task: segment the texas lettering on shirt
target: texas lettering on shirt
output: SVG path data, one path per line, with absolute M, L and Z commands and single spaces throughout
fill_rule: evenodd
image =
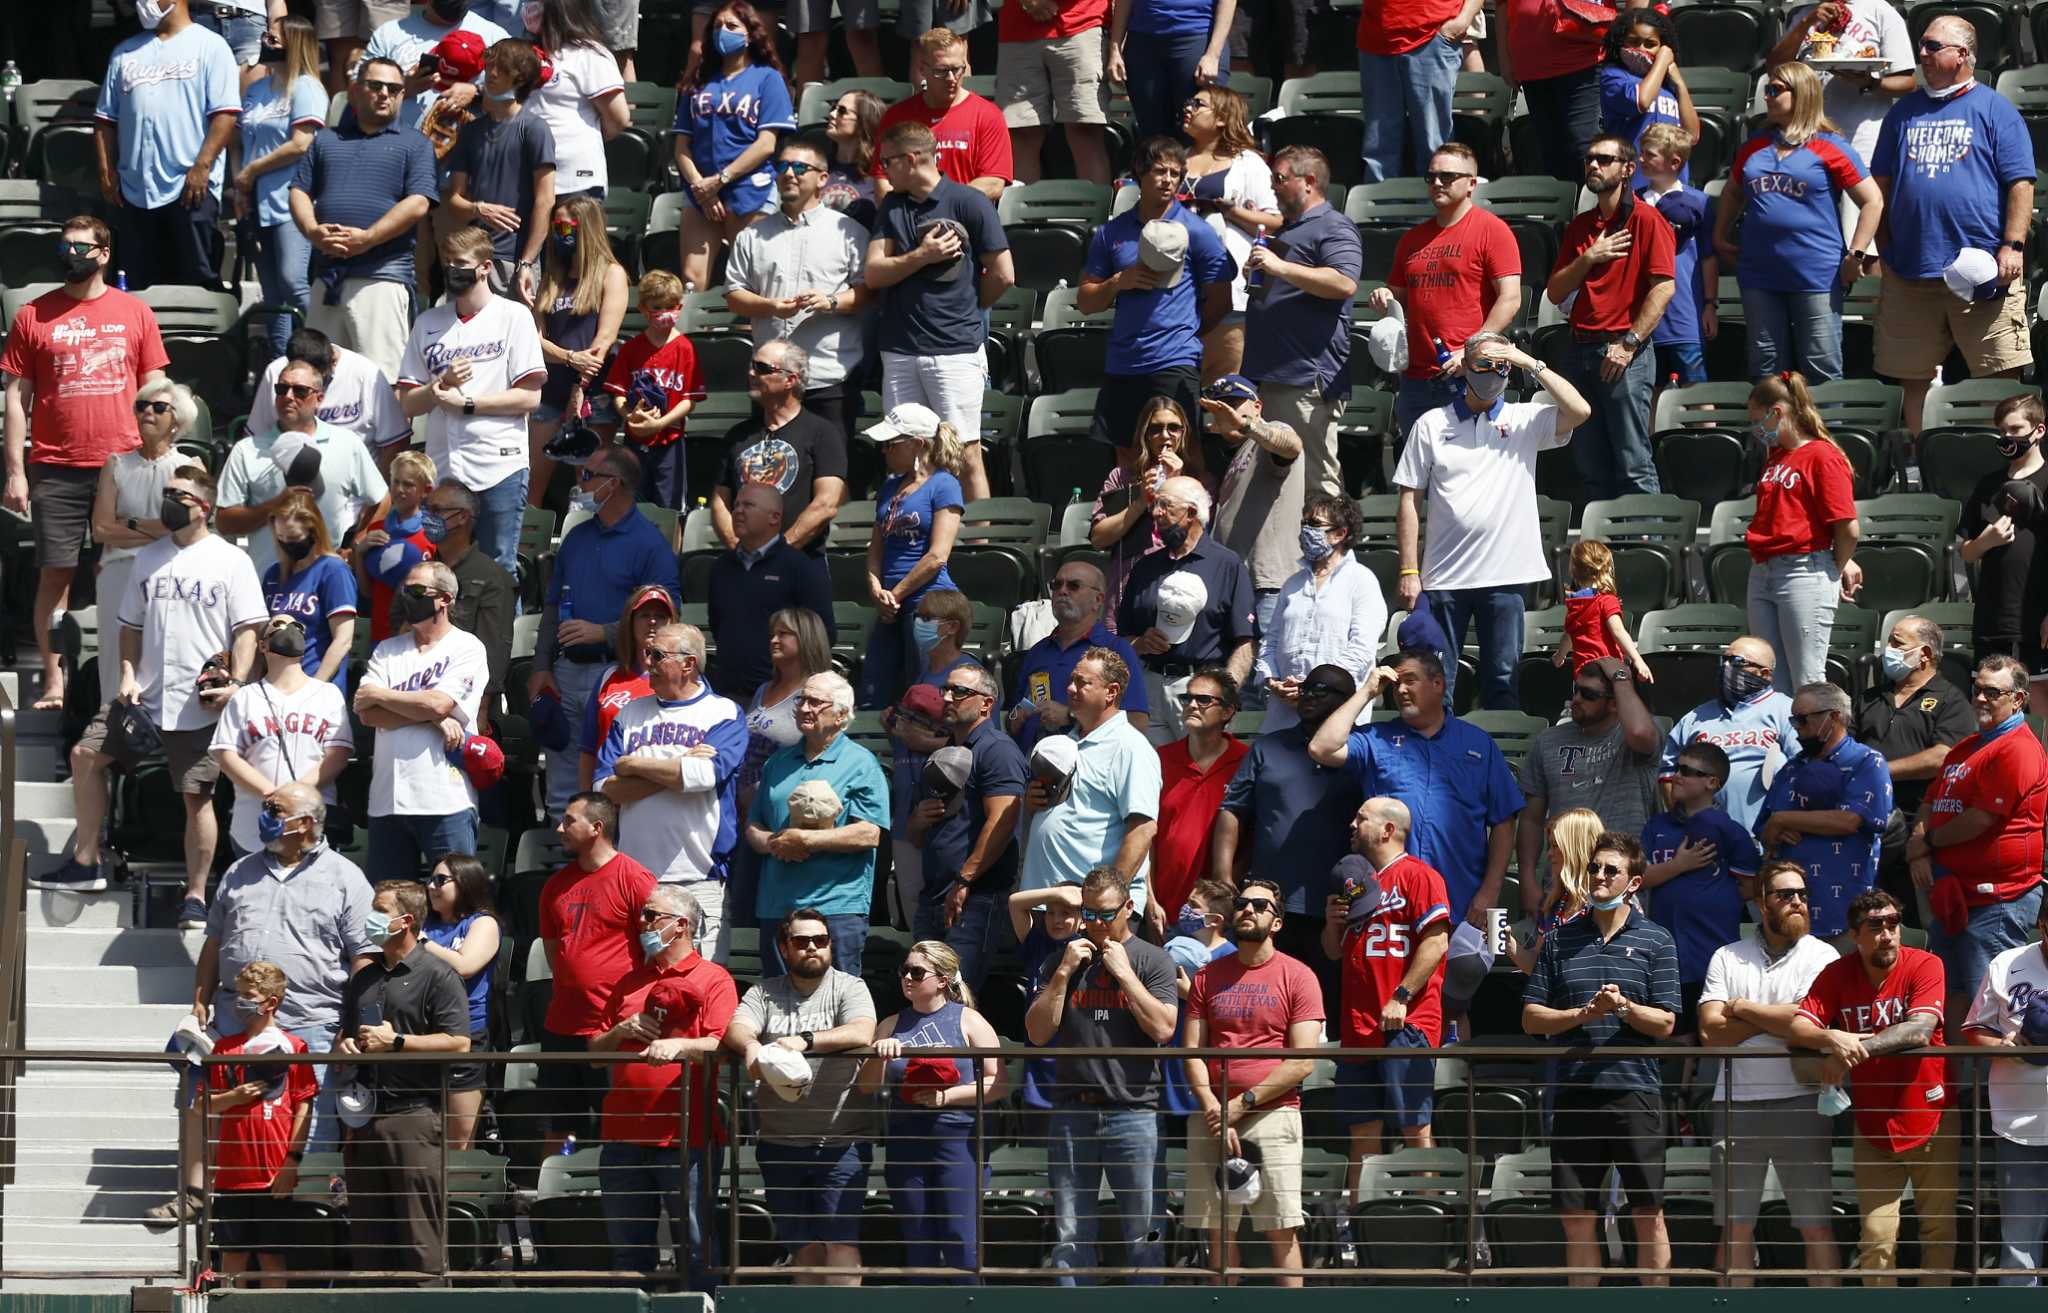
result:
M 1264 1012 L 1285 1009 L 1277 990 L 1262 981 L 1243 979 L 1208 997 L 1207 1014 L 1211 1022 L 1223 1020 L 1248 1020 Z

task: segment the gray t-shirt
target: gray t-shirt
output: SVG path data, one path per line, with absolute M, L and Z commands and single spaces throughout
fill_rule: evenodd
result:
M 1261 447 L 1256 440 L 1248 436 L 1235 450 L 1220 484 L 1215 519 L 1217 539 L 1243 559 L 1257 591 L 1280 589 L 1301 566 L 1299 532 L 1305 495 L 1305 460 L 1283 461 Z
M 862 1061 L 856 1057 L 834 1054 L 809 1059 L 813 1072 L 813 1084 L 801 1099 L 790 1101 L 763 1087 L 755 1098 L 760 1138 L 772 1142 L 816 1145 L 867 1139 L 875 1133 L 870 1103 L 853 1089 Z M 807 998 L 797 993 L 790 976 L 777 977 L 747 991 L 733 1019 L 752 1028 L 763 1044 L 806 1031 L 821 1032 L 858 1020 L 877 1017 L 870 991 L 860 978 L 833 968 Z
M 1539 734 L 1520 772 L 1523 792 L 1531 800 L 1544 800 L 1548 818 L 1577 807 L 1596 811 L 1609 831 L 1636 836 L 1657 807 L 1655 792 L 1657 755 L 1636 753 L 1627 747 L 1623 726 L 1617 721 L 1606 733 L 1588 734 L 1574 724 L 1555 725 Z

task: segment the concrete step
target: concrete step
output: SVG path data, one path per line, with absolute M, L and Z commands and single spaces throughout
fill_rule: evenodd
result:
M 16 831 L 24 843 L 31 858 L 46 855 L 61 856 L 68 853 L 76 827 L 75 819 L 68 817 L 45 817 L 23 816 L 17 818 Z M 31 862 L 31 874 L 35 874 L 35 862 Z
M 88 928 L 108 930 L 131 927 L 135 924 L 130 889 L 117 885 L 104 892 L 84 894 L 54 889 L 28 889 L 26 921 L 31 930 L 44 929 Z M 62 860 L 54 854 L 30 861 L 30 875 L 54 868 Z
M 182 1003 L 189 1007 L 194 983 L 194 970 L 190 965 L 49 967 L 36 961 L 32 952 L 26 978 L 26 997 L 32 1021 L 41 1006 L 86 1003 L 117 1007 Z
M 147 1052 L 161 1051 L 181 1018 L 190 1011 L 189 994 L 185 1002 L 143 1003 L 110 1008 L 97 1003 L 39 1004 L 27 1014 L 25 1027 L 30 1047 Z
M 70 1273 L 86 1270 L 129 1270 L 174 1275 L 178 1256 L 177 1230 L 153 1233 L 136 1221 L 94 1221 L 61 1223 L 29 1218 L 17 1222 L 11 1214 L 7 1223 L 7 1259 L 10 1269 Z
M 203 931 L 178 931 L 174 929 L 82 928 L 40 928 L 31 930 L 27 938 L 27 962 L 30 976 L 45 968 L 111 967 L 176 968 L 186 973 L 188 989 L 204 939 Z
M 15 814 L 18 822 L 28 818 L 72 818 L 75 814 L 74 797 L 70 782 L 48 782 L 47 777 L 39 779 L 24 779 L 17 783 L 14 800 Z

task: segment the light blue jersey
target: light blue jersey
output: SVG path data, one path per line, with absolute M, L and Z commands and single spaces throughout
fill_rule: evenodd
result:
M 1790 721 L 1791 697 L 1777 690 L 1766 690 L 1731 709 L 1717 698 L 1704 702 L 1677 721 L 1667 738 L 1661 760 L 1660 773 L 1669 774 L 1675 767 L 1679 752 L 1686 745 L 1702 737 L 1720 747 L 1730 760 L 1730 776 L 1715 803 L 1746 830 L 1753 830 L 1771 781 L 1781 763 L 1797 752 L 1795 732 Z
M 123 199 L 131 206 L 153 210 L 167 207 L 181 200 L 187 174 L 198 159 L 214 114 L 239 114 L 241 106 L 237 62 L 225 39 L 195 23 L 167 40 L 151 32 L 138 33 L 116 47 L 96 105 L 96 118 L 117 125 L 117 167 Z M 209 186 L 214 199 L 219 199 L 225 175 L 225 150 L 213 162 Z
M 454 27 L 439 24 L 420 10 L 383 24 L 373 32 L 365 49 L 364 58 L 388 59 L 395 62 L 408 77 L 423 57 L 453 31 L 460 30 L 476 33 L 482 40 L 486 50 L 509 35 L 500 25 L 472 10 Z M 438 93 L 430 89 L 407 99 L 400 107 L 398 123 L 403 127 L 416 127 L 426 111 L 438 97 Z M 483 108 L 480 99 L 474 106 L 479 114 Z

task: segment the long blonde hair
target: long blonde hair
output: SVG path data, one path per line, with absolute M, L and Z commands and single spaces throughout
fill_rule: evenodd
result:
M 609 242 L 602 207 L 589 196 L 579 196 L 557 203 L 556 209 L 566 211 L 576 224 L 578 240 L 575 269 L 567 269 L 552 238 L 552 215 L 549 222 L 550 236 L 544 247 L 542 276 L 533 307 L 537 323 L 544 328 L 546 318 L 565 288 L 573 285 L 572 310 L 579 315 L 594 315 L 601 310 L 607 269 L 618 263 Z
M 314 23 L 295 14 L 282 19 L 280 29 L 285 60 L 281 79 L 276 84 L 287 92 L 302 75 L 320 79 L 319 47 Z
M 1818 74 L 1806 64 L 1795 62 L 1771 68 L 1768 77 L 1784 83 L 1791 93 L 1792 109 L 1787 123 L 1777 130 L 1780 138 L 1788 146 L 1802 146 L 1820 133 L 1839 134 L 1839 128 L 1825 115 L 1823 107 L 1823 87 Z
M 1551 841 L 1558 851 L 1561 860 L 1554 865 L 1552 884 L 1543 904 L 1546 911 L 1557 910 L 1560 916 L 1572 915 L 1586 905 L 1590 897 L 1588 872 L 1597 841 L 1606 828 L 1598 814 L 1588 808 L 1574 808 L 1561 813 L 1551 820 Z
M 922 940 L 912 944 L 906 954 L 906 958 L 911 954 L 921 955 L 929 962 L 934 973 L 949 980 L 945 996 L 968 1007 L 973 1007 L 972 991 L 961 976 L 959 955 L 942 940 Z
M 1162 411 L 1170 412 L 1181 423 L 1181 436 L 1171 441 L 1177 454 L 1184 457 L 1193 435 L 1193 428 L 1188 415 L 1178 402 L 1162 395 L 1153 397 L 1143 404 L 1138 412 L 1132 445 L 1133 462 L 1130 468 L 1133 473 L 1146 469 L 1158 459 L 1163 448 L 1155 449 L 1146 436 L 1146 431 L 1156 414 Z
M 941 421 L 932 437 L 926 441 L 918 462 L 927 473 L 943 470 L 964 481 L 966 474 L 964 447 L 959 431 L 949 422 Z

